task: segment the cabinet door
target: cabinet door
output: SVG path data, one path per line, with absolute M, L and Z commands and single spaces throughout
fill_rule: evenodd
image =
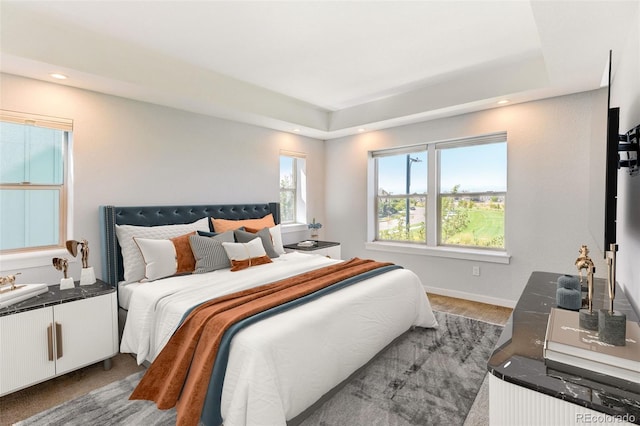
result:
M 55 375 L 55 357 L 53 351 L 54 332 L 52 328 L 50 337 L 47 330 L 52 324 L 52 309 L 48 307 L 0 317 L 0 395 L 43 381 Z
M 56 374 L 63 374 L 69 371 L 109 358 L 117 353 L 117 327 L 114 327 L 115 306 L 113 305 L 114 293 L 98 296 L 54 306 L 54 319 L 55 327 L 59 329 L 56 341 Z

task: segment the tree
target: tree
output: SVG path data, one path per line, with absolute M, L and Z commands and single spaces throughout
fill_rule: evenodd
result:
M 441 226 L 443 242 L 448 242 L 449 239 L 455 235 L 463 231 L 467 226 L 469 222 L 469 216 L 468 209 L 453 196 L 445 196 L 447 197 L 442 197 L 441 202 L 442 225 Z M 458 193 L 460 185 L 456 184 L 452 189 L 450 193 L 454 195 Z

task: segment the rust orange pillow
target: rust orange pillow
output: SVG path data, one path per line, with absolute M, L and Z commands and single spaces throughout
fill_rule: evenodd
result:
M 175 247 L 177 264 L 176 274 L 194 273 L 196 261 L 190 244 L 189 237 L 196 234 L 195 232 L 191 232 L 191 233 L 172 238 L 170 238 Z
M 256 229 L 269 228 L 275 226 L 275 223 L 273 217 L 271 213 L 259 219 L 233 220 L 210 218 L 215 232 L 219 233 L 238 229 L 242 227 L 250 227 Z

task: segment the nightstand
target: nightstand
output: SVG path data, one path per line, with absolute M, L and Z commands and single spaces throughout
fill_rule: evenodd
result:
M 105 370 L 111 367 L 111 358 L 118 353 L 117 300 L 116 288 L 99 280 L 93 285 L 80 286 L 78 281 L 72 289 L 60 290 L 59 285 L 50 285 L 47 292 L 0 309 L 0 396 L 4 395 L 97 362 L 104 361 Z
M 334 242 L 315 240 L 306 240 L 309 241 L 314 241 L 315 245 L 307 247 L 298 245 L 300 243 L 289 244 L 283 246 L 287 252 L 296 251 L 309 254 L 317 254 L 336 259 L 341 259 L 341 246 L 339 242 Z

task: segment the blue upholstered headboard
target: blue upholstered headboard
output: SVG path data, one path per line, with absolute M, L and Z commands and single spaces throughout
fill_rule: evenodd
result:
M 124 274 L 121 251 L 116 236 L 115 225 L 155 226 L 163 225 L 192 223 L 204 217 L 233 220 L 257 219 L 272 213 L 276 224 L 280 223 L 280 215 L 279 202 L 262 204 L 235 204 L 213 205 L 161 206 L 100 206 L 99 211 L 101 235 L 103 280 L 115 286 L 120 281 L 124 280 Z

